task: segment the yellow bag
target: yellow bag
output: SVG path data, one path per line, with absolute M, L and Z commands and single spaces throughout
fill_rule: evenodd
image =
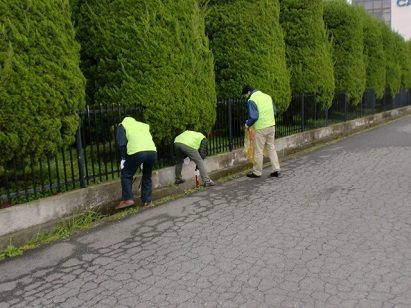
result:
M 253 126 L 252 126 L 247 129 L 245 129 L 244 146 L 244 151 L 247 159 L 253 164 L 254 162 L 254 138 L 255 130 Z M 267 151 L 266 146 L 264 146 L 263 155 L 267 157 Z

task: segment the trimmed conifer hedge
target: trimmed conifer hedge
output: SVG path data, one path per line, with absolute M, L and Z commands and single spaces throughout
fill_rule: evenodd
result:
M 333 61 L 331 53 L 332 49 L 331 45 L 328 40 L 323 18 L 323 0 L 284 0 L 280 2 L 280 22 L 284 32 L 286 47 L 287 64 L 290 70 L 291 76 L 291 85 L 292 93 L 311 93 L 316 94 L 316 99 L 325 108 L 330 107 L 334 96 L 335 87 Z
M 366 65 L 366 88 L 373 89 L 375 90 L 375 94 L 378 99 L 382 98 L 385 92 L 386 78 L 386 59 L 384 51 L 382 28 L 384 27 L 383 21 L 377 19 L 363 10 L 362 13 L 362 18 L 364 21 L 364 50 Z
M 383 28 L 383 40 L 384 48 L 386 59 L 386 86 L 390 91 L 390 95 L 394 96 L 399 93 L 401 85 L 401 54 L 399 51 L 401 48 L 402 38 L 399 34 L 393 33 L 389 27 L 385 25 Z
M 291 97 L 289 72 L 286 65 L 284 36 L 279 21 L 279 3 L 275 1 L 256 0 L 252 1 L 240 0 L 236 1 L 210 1 L 209 14 L 206 19 L 206 30 L 215 59 L 216 84 L 218 97 L 223 98 L 240 96 L 243 85 L 249 84 L 262 91 L 271 95 L 280 112 L 286 110 L 289 105 Z
M 411 40 L 409 40 L 405 42 L 405 52 L 403 68 L 403 85 L 404 85 L 406 89 L 411 89 Z
M 336 90 L 341 91 L 345 91 L 348 99 L 354 107 L 360 102 L 364 93 L 366 84 L 366 70 L 363 51 L 364 46 L 363 27 L 361 16 L 358 6 L 348 4 L 343 1 L 326 1 L 324 4 L 324 19 L 327 30 L 328 29 L 333 47 L 334 73 L 336 86 Z
M 78 39 L 82 45 L 82 69 L 88 81 L 87 98 L 89 103 L 122 103 L 141 104 L 145 107 L 144 120 L 151 125 L 151 130 L 156 143 L 168 142 L 188 126 L 194 129 L 209 131 L 214 124 L 216 116 L 216 97 L 213 58 L 205 35 L 204 24 L 205 13 L 196 0 L 151 0 L 139 1 L 125 0 L 121 1 L 99 0 L 91 0 L 80 4 L 75 17 L 78 33 Z
M 70 19 L 71 15 L 68 1 L 54 0 L 28 1 L 9 0 L 0 2 L 0 24 L 2 28 L 0 39 L 0 161 L 6 161 L 14 157 L 21 157 L 33 154 L 39 156 L 54 152 L 60 147 L 73 142 L 78 124 L 78 110 L 84 107 L 85 80 L 79 68 L 79 45 L 75 40 L 75 33 Z
M 360 101 L 366 87 L 375 89 L 379 99 L 387 86 L 394 97 L 402 85 L 411 89 L 411 42 L 407 42 L 383 23 L 367 15 L 362 8 L 347 4 L 343 1 L 299 0 L 152 0 L 135 1 L 131 0 L 70 0 L 55 0 L 27 1 L 9 0 L 0 2 L 0 148 L 0 161 L 32 154 L 39 156 L 55 152 L 59 147 L 73 143 L 78 121 L 77 111 L 84 108 L 85 100 L 90 104 L 141 104 L 145 107 L 144 120 L 150 124 L 156 143 L 168 144 L 178 134 L 187 128 L 209 131 L 215 123 L 217 95 L 221 99 L 240 96 L 242 85 L 249 84 L 272 96 L 280 112 L 285 111 L 291 100 L 291 92 L 314 92 L 324 107 L 329 106 L 334 89 L 344 91 L 354 106 Z

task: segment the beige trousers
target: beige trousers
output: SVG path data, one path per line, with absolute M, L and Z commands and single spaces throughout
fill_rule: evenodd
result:
M 263 160 L 263 151 L 265 145 L 267 149 L 267 154 L 271 162 L 272 172 L 280 171 L 280 166 L 274 142 L 275 140 L 275 126 L 271 126 L 263 129 L 256 130 L 254 137 L 254 156 L 253 173 L 258 176 L 262 176 Z

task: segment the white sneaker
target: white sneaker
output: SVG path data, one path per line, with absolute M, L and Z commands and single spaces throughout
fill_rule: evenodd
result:
M 207 187 L 214 186 L 217 184 L 210 179 L 209 181 L 205 182 L 204 186 Z

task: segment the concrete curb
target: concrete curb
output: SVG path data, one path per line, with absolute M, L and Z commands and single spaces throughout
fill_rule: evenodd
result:
M 39 232 L 45 232 L 65 218 L 86 210 L 97 210 L 105 212 L 112 212 L 115 204 L 119 202 L 121 189 L 119 179 L 106 183 L 100 184 L 50 197 L 11 207 L 0 210 L 0 249 L 4 249 L 11 241 L 14 246 L 19 246 L 31 239 Z M 276 146 L 280 159 L 296 151 L 300 150 L 366 129 L 373 126 L 406 116 L 411 115 L 411 105 L 362 118 L 277 139 Z M 191 162 L 188 166 L 184 165 L 183 170 L 183 177 L 187 179 L 185 183 L 178 186 L 174 185 L 174 167 L 169 167 L 158 170 L 153 173 L 153 200 L 159 200 L 165 197 L 180 194 L 187 190 L 195 187 L 194 174 L 195 165 Z M 251 164 L 247 160 L 242 149 L 213 156 L 206 158 L 205 163 L 212 179 L 216 179 L 251 168 Z M 135 201 L 139 200 L 138 185 L 134 185 Z

